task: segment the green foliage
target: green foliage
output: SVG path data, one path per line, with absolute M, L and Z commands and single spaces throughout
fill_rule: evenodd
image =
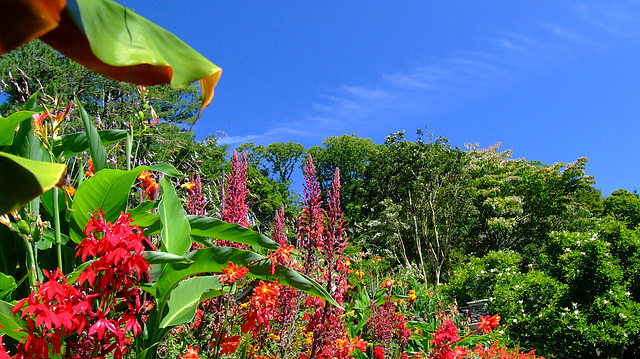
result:
M 342 197 L 341 201 L 344 211 L 346 227 L 359 234 L 363 232 L 366 220 L 370 214 L 370 208 L 366 206 L 368 196 L 367 191 L 368 185 L 366 174 L 369 167 L 371 158 L 377 153 L 380 147 L 371 139 L 363 138 L 353 135 L 332 136 L 325 139 L 322 146 L 311 147 L 308 152 L 313 158 L 319 183 L 322 191 L 326 193 L 331 187 L 331 183 L 336 168 L 340 168 L 341 192 Z
M 640 223 L 640 197 L 636 192 L 632 193 L 623 189 L 615 191 L 603 200 L 604 210 L 604 215 L 613 217 L 618 220 L 623 221 L 631 228 L 637 227 Z
M 446 139 L 429 137 L 426 141 L 420 138 L 414 142 L 404 140 L 403 135 L 397 135 L 391 139 L 371 157 L 367 171 L 368 187 L 367 207 L 373 209 L 373 222 L 369 222 L 374 231 L 378 228 L 384 228 L 389 232 L 398 231 L 398 236 L 386 237 L 395 241 L 394 253 L 403 257 L 404 264 L 414 260 L 420 268 L 425 279 L 438 283 L 450 273 L 452 251 L 465 236 L 468 219 L 472 211 L 468 189 L 469 178 L 466 167 L 467 155 L 459 149 L 450 147 Z M 382 247 L 390 246 L 388 242 L 378 244 Z
M 474 259 L 456 272 L 456 278 L 447 286 L 446 291 L 460 300 L 490 298 L 489 312 L 499 313 L 507 326 L 506 334 L 510 343 L 526 349 L 534 349 L 542 356 L 593 358 L 600 356 L 636 355 L 640 338 L 640 304 L 637 297 L 638 265 L 638 254 L 640 250 L 640 233 L 628 229 L 620 222 L 610 221 L 602 224 L 598 233 L 576 232 L 553 232 L 538 264 L 521 267 L 522 260 L 520 256 L 512 256 L 507 252 L 491 252 L 480 259 Z

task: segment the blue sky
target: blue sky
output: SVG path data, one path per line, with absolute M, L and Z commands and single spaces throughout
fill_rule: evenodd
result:
M 296 141 L 307 147 L 319 145 L 325 137 L 352 133 L 381 143 L 388 133 L 405 130 L 411 139 L 417 128 L 427 126 L 434 134 L 448 138 L 454 147 L 476 142 L 483 148 L 502 141 L 502 149 L 512 149 L 515 157 L 547 163 L 572 162 L 579 157 L 588 156 L 587 173 L 593 175 L 604 196 L 619 188 L 634 189 L 639 187 L 640 163 L 640 1 L 528 1 L 504 2 L 442 1 L 252 1 L 172 0 L 158 1 L 120 0 L 122 4 L 171 31 L 223 69 L 214 100 L 194 128 L 201 139 L 208 134 L 220 134 L 220 142 L 235 147 L 247 141 L 265 145 L 276 141 Z

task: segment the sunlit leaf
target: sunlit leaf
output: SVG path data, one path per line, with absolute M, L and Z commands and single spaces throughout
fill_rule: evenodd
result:
M 160 324 L 160 328 L 172 327 L 190 322 L 195 316 L 197 305 L 202 301 L 203 297 L 211 298 L 224 294 L 223 289 L 216 276 L 199 276 L 182 281 L 172 292 L 171 297 L 167 303 L 167 312 L 162 319 Z
M 106 151 L 102 143 L 99 133 L 92 120 L 80 102 L 76 99 L 76 104 L 78 107 L 85 130 L 89 146 L 89 150 L 93 161 L 93 165 L 96 173 L 107 167 L 106 158 Z
M 36 197 L 56 186 L 61 187 L 64 182 L 64 178 L 66 171 L 66 165 L 38 161 L 34 161 L 24 158 L 0 152 L 0 186 L 0 214 L 7 213 L 23 206 Z
M 226 267 L 229 261 L 249 268 L 248 276 L 269 281 L 275 281 L 279 283 L 327 300 L 332 304 L 339 307 L 337 303 L 325 289 L 314 280 L 300 273 L 286 267 L 278 265 L 275 268 L 275 273 L 271 276 L 271 262 L 257 253 L 229 247 L 211 247 L 196 250 L 185 255 L 192 263 L 170 263 L 165 266 L 156 283 L 152 287 L 144 289 L 156 297 L 160 306 L 167 302 L 173 289 L 183 279 L 197 274 L 213 272 L 219 272 Z
M 86 132 L 76 132 L 59 137 L 54 142 L 54 146 L 53 151 L 54 155 L 58 156 L 62 153 L 67 159 L 77 154 L 87 151 L 89 148 L 89 141 Z M 127 135 L 127 130 L 121 129 L 114 129 L 112 130 L 104 130 L 98 131 L 98 135 L 103 146 L 125 139 Z
M 14 134 L 16 133 L 16 129 L 18 125 L 25 120 L 30 119 L 35 112 L 27 111 L 20 111 L 13 114 L 6 118 L 0 116 L 0 146 L 11 145 L 13 141 Z
M 145 85 L 168 84 L 175 88 L 183 88 L 196 81 L 200 81 L 203 92 L 203 101 L 201 109 L 209 104 L 222 70 L 205 58 L 174 35 L 130 10 L 114 2 L 106 0 L 69 0 L 66 10 L 62 12 L 59 26 L 40 38 L 66 56 L 96 72 L 120 81 Z
M 66 0 L 14 0 L 6 1 L 4 0 L 0 2 L 0 12 L 3 16 L 0 22 L 0 54 L 7 52 L 29 41 L 41 36 L 57 27 L 60 20 L 60 14 L 66 3 Z
M 192 236 L 205 237 L 230 241 L 240 243 L 272 250 L 277 250 L 279 245 L 266 236 L 258 232 L 248 229 L 237 224 L 229 223 L 216 219 L 202 216 L 188 215 L 187 218 L 190 224 Z
M 10 303 L 0 300 L 0 333 L 12 338 L 18 341 L 28 334 L 24 330 L 19 331 L 17 330 L 26 328 L 26 322 L 19 317 L 12 314 L 10 312 L 13 307 Z
M 71 228 L 71 238 L 75 243 L 79 243 L 83 238 L 84 228 L 90 219 L 90 215 L 100 208 L 105 214 L 105 221 L 114 222 L 119 216 L 121 212 L 125 210 L 130 190 L 140 172 L 144 170 L 150 170 L 145 166 L 140 166 L 128 171 L 124 171 L 105 169 L 97 173 L 92 177 L 84 181 L 78 188 L 75 194 L 72 207 Z
M 158 210 L 162 223 L 161 238 L 162 250 L 173 254 L 180 255 L 184 255 L 191 246 L 190 229 L 189 223 L 185 217 L 183 208 L 172 184 L 166 177 L 162 177 L 160 184 L 163 190 L 163 194 L 162 199 L 159 205 Z

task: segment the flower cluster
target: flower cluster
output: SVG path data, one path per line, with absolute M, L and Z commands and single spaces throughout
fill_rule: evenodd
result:
M 129 214 L 121 214 L 114 224 L 104 221 L 104 213 L 98 212 L 92 216 L 85 229 L 85 238 L 77 247 L 77 254 L 84 261 L 90 256 L 95 258 L 80 275 L 75 283 L 70 283 L 61 271 L 57 269 L 51 273 L 43 271 L 49 281 L 39 284 L 36 291 L 16 304 L 12 310 L 14 314 L 20 313 L 27 323 L 27 334 L 17 348 L 17 358 L 49 358 L 50 354 L 58 356 L 64 343 L 66 357 L 103 357 L 111 354 L 116 359 L 122 358 L 128 341 L 127 336 L 136 336 L 143 330 L 137 318 L 142 312 L 138 283 L 149 274 L 149 265 L 143 257 L 142 232 L 137 226 L 130 226 Z
M 383 304 L 378 306 L 374 301 L 371 301 L 372 313 L 367 324 L 367 328 L 373 343 L 379 344 L 378 348 L 390 356 L 393 351 L 392 344 L 396 343 L 401 352 L 407 345 L 408 338 L 411 336 L 411 331 L 407 328 L 405 318 L 403 314 L 397 312 L 398 310 L 394 302 L 392 302 L 390 296 L 387 295 Z
M 247 164 L 247 154 L 243 152 L 240 160 L 235 150 L 232 157 L 232 170 L 227 176 L 225 184 L 225 190 L 223 198 L 224 206 L 222 212 L 222 220 L 231 223 L 236 223 L 246 227 L 250 226 L 247 218 L 248 208 L 245 201 L 248 190 L 246 186 Z
M 138 178 L 141 182 L 141 188 L 144 194 L 148 200 L 152 200 L 156 193 L 158 185 L 152 173 L 148 171 L 143 171 L 139 174 Z
M 542 357 L 536 356 L 535 351 L 521 352 L 517 349 L 512 349 L 510 350 L 503 346 L 499 346 L 497 342 L 493 342 L 491 346 L 487 347 L 480 344 L 476 345 L 476 347 L 472 351 L 476 358 L 481 359 L 545 359 Z

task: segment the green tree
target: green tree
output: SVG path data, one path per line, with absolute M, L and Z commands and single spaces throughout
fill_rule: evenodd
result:
M 325 139 L 322 146 L 315 146 L 309 149 L 308 153 L 312 155 L 316 168 L 318 180 L 324 194 L 331 187 L 331 183 L 336 168 L 340 168 L 341 190 L 342 202 L 346 224 L 345 228 L 352 230 L 359 234 L 364 229 L 364 224 L 371 213 L 370 207 L 365 207 L 368 183 L 366 179 L 366 173 L 371 159 L 378 151 L 380 147 L 371 139 L 363 138 L 353 135 L 332 136 Z
M 527 255 L 528 260 L 532 260 L 546 244 L 550 231 L 587 229 L 592 225 L 595 218 L 589 209 L 595 207 L 581 201 L 589 200 L 593 195 L 593 177 L 585 175 L 586 158 L 580 158 L 575 163 L 547 165 L 522 159 L 512 159 L 510 151 L 499 152 L 499 144 L 486 149 L 471 148 L 469 152 L 474 205 L 477 211 L 476 220 L 472 221 L 467 243 L 467 251 L 480 257 L 489 251 L 510 249 Z
M 428 136 L 426 140 L 419 138 L 414 142 L 405 140 L 403 133 L 397 133 L 387 138 L 386 144 L 371 159 L 366 177 L 370 181 L 368 203 L 374 210 L 373 220 L 369 223 L 374 232 L 380 225 L 400 232 L 402 248 L 400 252 L 405 253 L 410 261 L 417 263 L 425 279 L 439 283 L 450 274 L 452 257 L 460 239 L 465 236 L 467 223 L 471 211 L 467 169 L 467 153 L 457 148 L 451 148 L 443 137 L 434 138 Z M 392 226 L 385 223 L 390 219 L 401 222 Z M 380 245 L 388 245 L 393 244 L 387 242 Z
M 620 189 L 615 191 L 609 196 L 605 198 L 603 202 L 604 206 L 604 215 L 607 215 L 624 222 L 631 228 L 637 227 L 640 222 L 640 197 L 637 192 L 633 193 L 623 189 Z

